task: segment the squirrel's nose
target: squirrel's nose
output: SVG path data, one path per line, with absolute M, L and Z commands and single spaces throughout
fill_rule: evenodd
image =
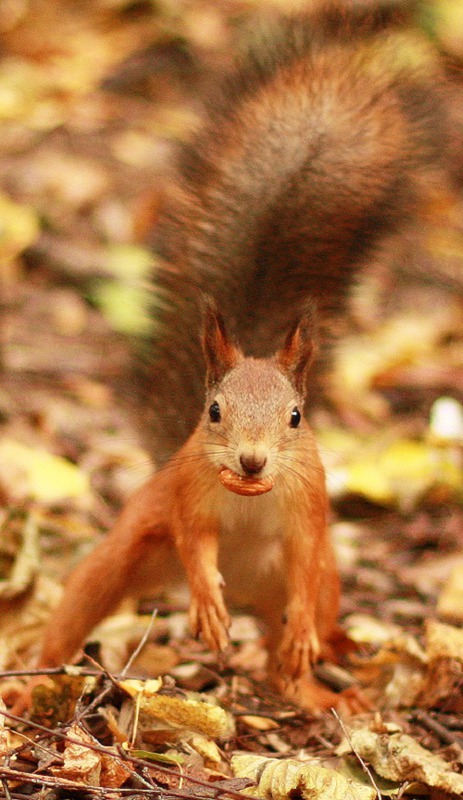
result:
M 240 455 L 240 463 L 242 467 L 244 472 L 248 475 L 255 475 L 261 472 L 265 466 L 267 460 L 266 456 L 264 456 L 253 454 L 244 454 L 246 453 Z

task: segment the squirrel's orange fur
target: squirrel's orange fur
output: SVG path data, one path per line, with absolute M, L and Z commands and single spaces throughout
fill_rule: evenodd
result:
M 179 580 L 184 567 L 191 594 L 190 623 L 194 633 L 201 636 L 209 647 L 220 652 L 227 647 L 230 618 L 224 601 L 251 604 L 269 626 L 272 666 L 296 696 L 313 705 L 335 702 L 328 690 L 319 689 L 307 678 L 301 681 L 335 632 L 338 612 L 339 583 L 327 526 L 327 504 L 324 473 L 310 428 L 298 410 L 303 408 L 306 374 L 312 360 L 313 344 L 309 316 L 304 316 L 273 359 L 246 358 L 228 339 L 221 318 L 211 304 L 207 306 L 203 340 L 208 372 L 206 409 L 196 430 L 174 458 L 132 497 L 108 537 L 75 569 L 67 584 L 64 596 L 48 630 L 39 666 L 56 666 L 72 656 L 92 627 L 126 594 L 137 595 Z M 224 465 L 248 481 L 271 474 L 275 485 L 269 493 L 254 497 L 240 496 L 222 487 L 217 474 Z M 211 419 L 209 410 L 213 404 L 221 419 Z

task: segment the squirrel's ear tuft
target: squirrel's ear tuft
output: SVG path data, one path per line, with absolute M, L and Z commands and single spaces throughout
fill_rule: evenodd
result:
M 300 318 L 294 325 L 287 335 L 283 348 L 276 355 L 276 360 L 279 367 L 287 376 L 299 394 L 304 398 L 306 391 L 306 380 L 308 371 L 312 363 L 317 350 L 316 335 L 316 309 L 312 304 L 307 306 Z
M 224 377 L 238 362 L 242 356 L 241 351 L 232 343 L 227 334 L 223 318 L 217 309 L 215 302 L 209 295 L 203 295 L 202 302 L 203 325 L 202 330 L 202 345 L 206 362 L 207 372 L 206 385 L 210 389 L 219 384 Z

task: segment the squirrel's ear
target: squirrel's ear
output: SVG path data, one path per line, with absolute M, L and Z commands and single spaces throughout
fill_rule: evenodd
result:
M 306 310 L 287 335 L 283 348 L 276 355 L 276 360 L 279 367 L 287 376 L 299 394 L 304 398 L 306 390 L 306 381 L 307 373 L 313 361 L 317 349 L 315 332 L 316 328 L 316 312 L 314 306 L 307 306 Z
M 203 295 L 202 302 L 203 323 L 202 330 L 202 344 L 206 362 L 207 372 L 206 384 L 209 389 L 217 385 L 224 377 L 238 362 L 242 356 L 241 351 L 232 343 L 227 334 L 223 318 L 217 309 L 215 302 L 209 295 Z

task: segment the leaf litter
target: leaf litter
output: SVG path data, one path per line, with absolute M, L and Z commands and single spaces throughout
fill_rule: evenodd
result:
M 254 3 L 189 3 L 180 12 L 177 3 L 95 2 L 91 10 L 45 0 L 39 4 L 12 2 L 0 16 L 5 54 L 1 67 L 0 283 L 2 292 L 2 381 L 0 387 L 1 465 L 0 688 L 7 703 L 0 716 L 0 780 L 5 796 L 17 800 L 39 790 L 45 800 L 57 792 L 99 797 L 152 794 L 176 797 L 360 798 L 421 795 L 436 800 L 461 795 L 463 730 L 461 617 L 463 349 L 461 315 L 463 203 L 441 196 L 423 218 L 422 230 L 394 244 L 358 291 L 351 333 L 340 353 L 332 391 L 340 416 L 321 410 L 315 420 L 332 493 L 334 532 L 343 578 L 342 621 L 355 646 L 325 678 L 336 688 L 358 684 L 372 702 L 372 711 L 342 722 L 331 714 L 305 714 L 272 695 L 262 682 L 265 657 L 259 630 L 237 625 L 227 664 L 221 664 L 188 635 L 184 596 L 157 600 L 158 615 L 147 638 L 147 616 L 125 607 L 95 631 L 85 664 L 45 678 L 33 674 L 41 631 L 59 596 L 62 577 L 107 529 L 130 492 L 148 474 L 149 458 L 117 390 L 130 360 L 127 339 L 146 332 L 145 297 L 140 289 L 154 260 L 142 241 L 157 213 L 173 141 L 183 139 L 197 112 L 198 98 L 211 75 L 225 68 L 239 17 L 252 18 Z M 430 4 L 437 37 L 460 63 L 463 53 L 456 32 L 459 3 Z M 419 285 L 405 277 L 393 286 L 384 269 L 421 260 L 448 290 L 429 281 Z M 8 707 L 31 674 L 37 682 L 31 719 L 14 720 Z M 133 663 L 128 661 L 141 640 L 144 644 Z

